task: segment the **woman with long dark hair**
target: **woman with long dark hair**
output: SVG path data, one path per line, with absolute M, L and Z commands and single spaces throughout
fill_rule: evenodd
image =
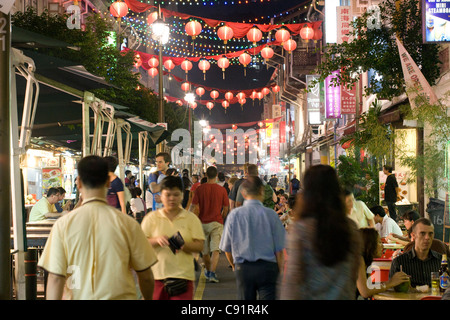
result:
M 346 299 L 355 299 L 356 282 L 360 253 L 360 240 L 357 229 L 356 224 L 347 217 L 343 195 L 335 170 L 327 165 L 318 165 L 310 167 L 306 172 L 303 181 L 303 192 L 297 196 L 298 204 L 294 209 L 294 221 L 291 225 L 287 238 L 287 264 L 286 273 L 281 286 L 280 299 L 325 299 L 329 300 Z
M 360 260 L 361 262 L 359 267 L 357 283 L 358 294 L 363 298 L 368 298 L 378 293 L 383 292 L 390 288 L 392 288 L 404 282 L 408 281 L 408 275 L 403 272 L 396 272 L 391 279 L 384 283 L 368 284 L 367 270 L 375 258 L 380 258 L 382 255 L 383 247 L 379 233 L 373 228 L 362 228 L 360 231 L 362 242 L 362 252 Z

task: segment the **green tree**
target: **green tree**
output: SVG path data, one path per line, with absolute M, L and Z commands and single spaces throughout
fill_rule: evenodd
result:
M 351 23 L 353 28 L 350 34 L 352 41 L 328 46 L 323 61 L 318 67 L 317 73 L 320 77 L 319 81 L 322 81 L 335 70 L 342 70 L 336 81 L 337 84 L 354 84 L 358 78 L 353 75 L 373 69 L 377 72 L 378 77 L 372 79 L 368 86 L 364 88 L 365 94 L 376 94 L 380 97 L 388 99 L 400 95 L 405 92 L 405 84 L 401 64 L 395 39 L 395 35 L 401 40 L 413 59 L 421 68 L 422 72 L 431 85 L 439 78 L 439 72 L 438 45 L 432 44 L 424 44 L 422 40 L 422 19 L 421 6 L 419 0 L 406 0 L 402 1 L 386 0 L 379 4 L 381 24 L 380 28 L 367 28 L 373 18 L 368 11 Z

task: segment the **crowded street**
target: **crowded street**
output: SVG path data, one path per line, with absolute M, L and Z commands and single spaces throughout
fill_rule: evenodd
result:
M 96 300 L 149 301 L 166 309 L 167 317 L 190 316 L 218 317 L 247 316 L 274 318 L 286 311 L 303 310 L 295 301 L 349 301 L 375 309 L 384 301 L 450 300 L 450 118 L 449 114 L 450 78 L 450 1 L 423 0 L 0 0 L 0 230 L 0 301 L 34 301 L 36 307 L 57 300 Z

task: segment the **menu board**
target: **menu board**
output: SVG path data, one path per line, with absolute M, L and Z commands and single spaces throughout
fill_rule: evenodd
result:
M 43 193 L 47 193 L 48 189 L 52 187 L 58 187 L 62 186 L 62 181 L 63 177 L 62 174 L 62 170 L 59 168 L 43 168 L 42 171 L 42 181 Z
M 450 41 L 450 3 L 445 0 L 423 0 L 424 3 L 423 8 L 425 8 L 423 15 L 423 32 L 424 42 L 446 42 Z
M 393 171 L 394 176 L 395 175 L 398 185 L 400 189 L 400 195 L 405 199 L 409 201 L 410 193 L 410 186 L 407 182 L 409 176 L 409 172 L 397 172 Z M 379 171 L 379 194 L 380 204 L 384 199 L 385 197 L 384 192 L 387 175 L 385 175 L 383 171 Z

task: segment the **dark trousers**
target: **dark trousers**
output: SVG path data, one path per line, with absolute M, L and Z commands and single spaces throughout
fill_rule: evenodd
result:
M 386 201 L 386 203 L 388 207 L 389 212 L 389 216 L 395 221 L 397 222 L 397 216 L 395 202 L 390 202 Z
M 278 264 L 276 263 L 260 260 L 253 262 L 245 262 L 240 264 L 236 264 L 235 273 L 239 300 L 275 300 L 276 296 L 276 284 L 279 273 Z

